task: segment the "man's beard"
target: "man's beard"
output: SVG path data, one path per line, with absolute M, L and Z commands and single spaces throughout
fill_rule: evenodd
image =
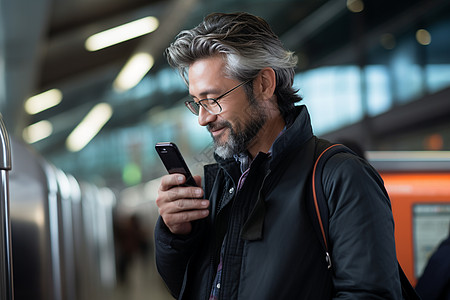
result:
M 253 140 L 267 121 L 267 116 L 263 108 L 258 105 L 256 99 L 251 98 L 249 107 L 246 112 L 249 117 L 249 119 L 243 121 L 241 120 L 236 120 L 235 125 L 235 129 L 233 129 L 232 124 L 228 121 L 225 120 L 215 124 L 208 124 L 207 128 L 210 132 L 212 127 L 221 127 L 228 128 L 229 132 L 228 139 L 224 142 L 219 141 L 220 136 L 216 138 L 213 137 L 215 152 L 218 156 L 224 159 L 232 157 L 233 155 L 241 153 L 247 150 L 253 141 Z

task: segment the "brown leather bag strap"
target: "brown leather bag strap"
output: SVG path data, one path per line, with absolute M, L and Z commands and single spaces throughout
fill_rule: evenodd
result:
M 317 219 L 322 237 L 322 244 L 324 248 L 326 257 L 325 257 L 329 270 L 332 266 L 331 257 L 329 252 L 328 245 L 328 206 L 325 195 L 323 190 L 322 181 L 322 177 L 323 169 L 325 164 L 328 159 L 335 154 L 341 152 L 350 152 L 352 151 L 340 144 L 334 144 L 324 149 L 318 156 L 314 164 L 312 175 L 312 192 L 314 204 L 314 208 Z

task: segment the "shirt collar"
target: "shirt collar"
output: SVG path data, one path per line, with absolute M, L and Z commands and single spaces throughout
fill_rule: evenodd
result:
M 248 151 L 247 150 L 238 154 L 233 155 L 234 159 L 240 164 L 240 169 L 241 173 L 243 173 L 250 167 L 252 160 L 250 156 Z M 268 152 L 269 157 L 271 156 L 273 145 L 278 138 L 284 133 L 287 127 L 285 126 L 281 132 L 278 135 Z

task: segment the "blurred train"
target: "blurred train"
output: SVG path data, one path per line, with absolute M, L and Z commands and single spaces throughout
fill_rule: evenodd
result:
M 405 273 L 413 285 L 416 284 L 429 259 L 441 242 L 449 236 L 450 224 L 450 152 L 446 151 L 406 152 L 399 151 L 393 152 L 367 152 L 367 158 L 374 167 L 380 172 L 390 197 L 395 223 L 395 234 L 398 259 Z
M 108 188 L 100 188 L 92 184 L 79 182 L 72 176 L 61 171 L 44 160 L 25 145 L 11 140 L 12 169 L 9 173 L 9 188 L 14 294 L 14 299 L 59 300 L 110 299 L 116 283 L 117 275 L 113 217 L 114 210 L 119 203 L 118 198 L 126 198 L 126 203 L 137 205 L 144 202 L 154 202 L 158 180 L 127 189 L 117 196 Z M 414 285 L 423 270 L 429 256 L 440 241 L 447 237 L 450 220 L 450 153 L 446 152 L 367 152 L 367 158 L 381 173 L 391 198 L 396 226 L 396 239 L 399 262 Z

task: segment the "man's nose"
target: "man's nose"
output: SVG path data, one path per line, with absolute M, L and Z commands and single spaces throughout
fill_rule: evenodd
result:
M 201 126 L 205 126 L 214 121 L 217 117 L 218 116 L 210 113 L 205 109 L 204 109 L 201 105 L 199 109 L 198 122 Z

